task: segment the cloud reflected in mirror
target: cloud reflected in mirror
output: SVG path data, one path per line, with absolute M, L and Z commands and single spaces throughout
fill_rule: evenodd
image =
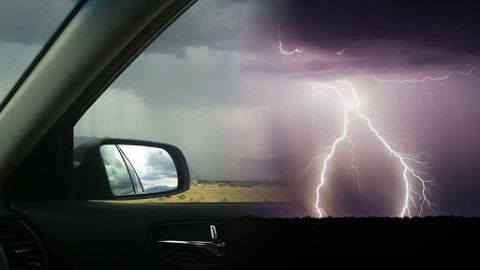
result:
M 103 145 L 100 149 L 105 168 L 108 176 L 112 192 L 117 196 L 151 193 L 157 193 L 171 191 L 177 189 L 178 185 L 178 179 L 176 167 L 171 156 L 164 149 L 153 147 L 137 145 Z

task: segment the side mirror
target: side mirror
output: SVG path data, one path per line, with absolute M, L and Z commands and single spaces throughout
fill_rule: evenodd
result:
M 75 198 L 86 199 L 129 199 L 165 196 L 180 193 L 188 190 L 190 180 L 186 161 L 181 151 L 176 147 L 171 145 L 135 140 L 111 139 L 100 139 L 78 146 L 74 151 L 74 179 L 73 192 Z

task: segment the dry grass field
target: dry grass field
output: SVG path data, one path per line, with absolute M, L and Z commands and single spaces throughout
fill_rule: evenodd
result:
M 287 186 L 283 185 L 268 184 L 256 182 L 235 182 L 225 181 L 221 182 L 215 181 L 195 181 L 192 182 L 188 191 L 183 193 L 166 197 L 136 200 L 129 201 L 131 202 L 144 203 L 150 203 L 154 202 L 163 203 L 206 203 L 229 202 L 288 202 L 288 193 Z

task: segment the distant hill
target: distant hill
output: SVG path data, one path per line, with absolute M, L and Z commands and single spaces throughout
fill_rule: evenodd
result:
M 191 157 L 186 154 L 186 158 L 191 172 L 192 179 L 200 180 L 219 181 L 242 181 L 269 182 L 284 181 L 282 168 L 283 162 L 283 157 L 280 156 L 267 159 L 256 158 L 244 156 L 226 155 L 213 154 L 211 153 L 205 154 L 203 158 L 193 156 Z
M 154 186 L 146 188 L 145 189 L 145 193 L 156 193 L 160 192 L 169 191 L 173 189 L 174 189 L 174 187 L 168 186 Z

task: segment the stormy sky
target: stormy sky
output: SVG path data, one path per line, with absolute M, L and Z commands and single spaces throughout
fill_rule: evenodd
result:
M 429 197 L 435 205 L 429 214 L 480 215 L 480 175 L 477 164 L 480 160 L 480 108 L 477 104 L 479 99 L 480 70 L 474 69 L 468 76 L 455 73 L 447 79 L 422 83 L 380 83 L 372 78 L 405 80 L 425 76 L 442 77 L 452 70 L 465 72 L 480 65 L 480 18 L 475 14 L 480 6 L 474 1 L 327 1 L 248 1 L 200 0 L 154 42 L 110 87 L 75 127 L 75 136 L 118 137 L 150 140 L 176 145 L 185 153 L 193 179 L 279 181 L 289 182 L 292 191 L 307 208 L 311 208 L 321 165 L 321 154 L 341 132 L 342 118 L 341 104 L 335 92 L 322 87 L 323 83 L 346 79 L 357 86 L 364 113 L 373 119 L 375 125 L 395 149 L 407 154 L 428 153 L 420 157 L 429 164 L 424 176 L 436 184 L 429 187 Z M 343 145 L 333 160 L 322 202 L 333 215 L 396 215 L 404 193 L 398 163 L 379 144 L 360 121 L 352 120 L 351 135 L 356 144 L 355 152 L 361 189 L 349 169 L 350 161 L 349 145 Z M 18 32 L 2 30 L 0 40 L 2 56 L 7 44 L 18 46 L 41 46 L 40 41 L 25 40 L 28 29 L 19 28 Z M 303 48 L 303 53 L 287 56 L 279 52 L 279 33 L 285 49 Z M 42 5 L 52 7 L 64 2 L 51 1 Z M 41 15 L 42 21 L 50 20 Z

